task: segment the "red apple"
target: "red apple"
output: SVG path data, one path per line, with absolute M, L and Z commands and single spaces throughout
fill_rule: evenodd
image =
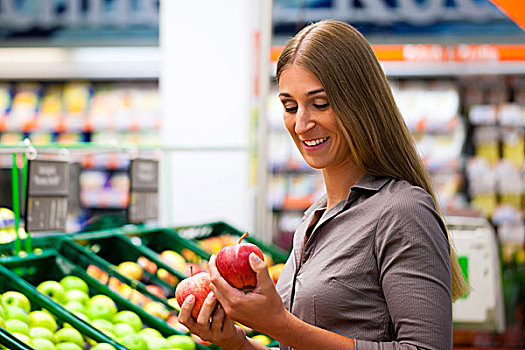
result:
M 146 288 L 149 292 L 161 298 L 165 298 L 165 294 L 164 293 L 160 287 L 155 285 L 147 285 Z
M 249 262 L 249 256 L 253 251 L 260 259 L 264 261 L 264 257 L 262 252 L 256 245 L 249 243 L 240 243 L 249 233 L 245 233 L 239 240 L 237 244 L 224 247 L 219 252 L 216 259 L 216 265 L 218 270 L 222 277 L 234 287 L 245 291 L 249 291 L 254 289 L 256 285 L 256 274 L 252 269 Z
M 202 272 L 206 272 L 204 268 L 201 266 L 195 263 L 188 263 L 190 262 L 186 263 L 186 274 L 187 276 L 191 276 L 192 274 L 196 274 Z
M 206 298 L 211 291 L 210 288 L 210 274 L 203 272 L 201 272 L 183 280 L 177 285 L 176 289 L 175 294 L 178 304 L 182 306 L 185 299 L 191 294 L 193 294 L 195 298 L 195 303 L 193 308 L 191 312 L 192 317 L 197 318 L 199 313 Z

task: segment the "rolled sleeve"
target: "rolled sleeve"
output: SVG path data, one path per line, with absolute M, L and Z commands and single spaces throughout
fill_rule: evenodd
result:
M 434 206 L 431 196 L 419 187 L 410 187 L 395 195 L 379 219 L 376 235 L 375 245 L 379 275 L 379 279 L 391 318 L 396 341 L 390 342 L 377 342 L 356 340 L 357 350 L 424 349 L 435 350 L 452 349 L 452 309 L 451 292 L 450 249 L 445 227 Z

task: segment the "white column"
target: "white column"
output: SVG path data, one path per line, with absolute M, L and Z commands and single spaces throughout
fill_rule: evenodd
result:
M 162 194 L 163 211 L 161 215 L 164 222 L 171 225 L 193 224 L 223 220 L 241 229 L 253 232 L 255 224 L 255 186 L 250 181 L 251 174 L 250 153 L 247 149 L 254 146 L 254 139 L 250 137 L 254 87 L 255 51 L 254 35 L 257 21 L 253 1 L 239 0 L 200 0 L 184 1 L 162 0 L 160 9 L 160 41 L 162 56 L 160 80 L 163 120 L 162 130 L 164 144 L 174 146 L 197 147 L 237 147 L 244 150 L 222 151 L 177 152 L 171 153 L 170 168 L 166 171 L 161 190 L 171 192 Z

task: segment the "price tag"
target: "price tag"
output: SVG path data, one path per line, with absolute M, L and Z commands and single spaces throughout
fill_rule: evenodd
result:
M 147 220 L 158 219 L 158 181 L 159 177 L 158 172 L 159 164 L 157 160 L 143 159 L 133 159 L 130 165 L 130 197 L 128 211 L 128 220 L 132 223 L 141 223 Z
M 45 160 L 28 160 L 28 167 L 27 194 L 26 206 L 25 227 L 27 232 L 48 231 L 65 231 L 67 214 L 69 187 L 69 165 L 67 161 Z

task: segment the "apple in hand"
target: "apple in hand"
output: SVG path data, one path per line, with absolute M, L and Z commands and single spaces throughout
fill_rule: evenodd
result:
M 195 299 L 195 303 L 193 308 L 191 312 L 192 317 L 196 319 L 208 294 L 211 292 L 210 285 L 210 277 L 209 273 L 201 272 L 183 280 L 177 285 L 175 294 L 178 304 L 182 306 L 185 299 L 190 295 L 194 295 Z
M 249 255 L 254 252 L 260 259 L 264 261 L 264 257 L 262 252 L 256 245 L 249 243 L 240 243 L 249 233 L 245 233 L 239 240 L 237 244 L 224 247 L 219 252 L 216 258 L 216 265 L 218 270 L 221 275 L 229 284 L 238 289 L 245 291 L 253 290 L 256 286 L 256 275 L 249 262 Z
M 9 291 L 5 293 L 1 296 L 1 301 L 3 305 L 9 305 L 18 307 L 22 309 L 27 313 L 31 312 L 30 311 L 30 303 L 27 297 L 23 294 L 19 292 L 13 291 Z

